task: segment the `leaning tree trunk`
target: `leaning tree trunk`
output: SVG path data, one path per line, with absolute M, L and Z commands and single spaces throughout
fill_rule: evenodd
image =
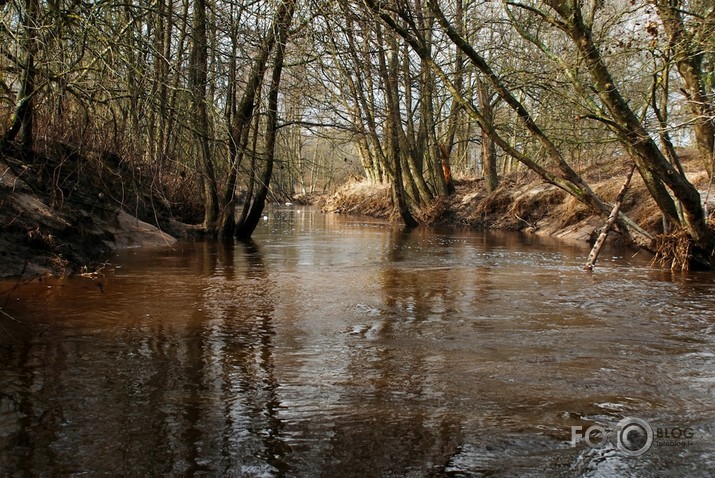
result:
M 539 175 L 543 180 L 560 188 L 595 211 L 608 215 L 612 209 L 600 199 L 566 161 L 555 144 L 538 125 L 522 102 L 517 98 L 474 47 L 452 26 L 445 16 L 437 0 L 428 0 L 428 5 L 449 38 L 465 56 L 484 76 L 499 97 L 513 111 L 529 132 L 539 141 L 549 157 L 559 168 L 561 174 L 555 174 L 534 159 L 519 151 L 508 141 L 499 134 L 492 123 L 486 120 L 482 112 L 454 86 L 452 79 L 430 55 L 419 37 L 419 32 L 414 33 L 393 17 L 388 10 L 381 8 L 380 4 L 374 0 L 364 0 L 368 8 L 381 19 L 386 25 L 405 39 L 411 46 L 417 55 L 433 69 L 453 97 L 502 150 L 509 155 Z M 617 223 L 626 230 L 638 233 L 632 239 L 643 247 L 650 248 L 653 237 L 621 212 Z M 409 18 L 402 18 L 406 25 L 410 24 Z
M 705 260 L 710 261 L 715 248 L 715 236 L 708 226 L 698 190 L 683 176 L 671 164 L 648 133 L 640 120 L 622 96 L 601 56 L 598 48 L 594 42 L 590 30 L 586 25 L 581 14 L 580 6 L 574 3 L 569 7 L 557 0 L 548 0 L 548 4 L 565 20 L 560 24 L 564 30 L 572 39 L 583 59 L 593 80 L 592 84 L 620 130 L 619 138 L 624 147 L 631 152 L 640 174 L 654 199 L 666 217 L 674 223 L 681 222 L 674 202 L 665 185 L 682 204 L 686 229 Z
M 294 1 L 285 1 L 278 7 L 272 24 L 253 64 L 245 90 L 229 127 L 229 159 L 230 167 L 222 210 L 218 222 L 218 234 L 224 237 L 229 237 L 238 234 L 237 227 L 245 229 L 244 222 L 246 218 L 243 213 L 237 224 L 235 219 L 237 178 L 239 166 L 248 142 L 249 132 L 249 127 L 261 89 L 269 58 L 276 44 L 283 34 L 281 22 L 285 21 L 288 15 L 292 16 Z M 235 58 L 231 58 L 232 64 L 235 62 Z M 249 195 L 247 201 L 252 200 Z M 279 44 L 279 47 L 286 47 Z
M 715 159 L 715 103 L 712 96 L 707 93 L 706 78 L 707 73 L 704 69 L 704 63 L 706 52 L 708 48 L 707 42 L 712 40 L 713 30 L 715 23 L 715 7 L 711 6 L 709 12 L 701 16 L 694 12 L 693 17 L 699 19 L 694 22 L 694 26 L 689 30 L 683 19 L 683 2 L 670 0 L 656 0 L 658 14 L 668 35 L 678 71 L 684 82 L 684 90 L 694 118 L 693 127 L 698 151 L 704 163 L 705 168 L 710 176 L 714 175 Z
M 593 271 L 600 252 L 607 238 L 609 232 L 614 225 L 618 217 L 621 208 L 632 177 L 635 170 L 635 165 L 633 165 L 629 171 L 625 180 L 616 198 L 614 206 L 593 247 L 589 255 L 584 269 L 588 271 Z

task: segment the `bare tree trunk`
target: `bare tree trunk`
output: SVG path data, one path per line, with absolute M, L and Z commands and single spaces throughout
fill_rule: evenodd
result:
M 498 173 L 497 164 L 496 145 L 490 136 L 486 131 L 482 130 L 481 138 L 482 140 L 482 173 L 486 191 L 490 193 L 495 191 L 498 186 Z M 490 96 L 487 86 L 477 77 L 477 84 L 479 105 L 486 122 L 493 124 L 494 114 Z
M 261 218 L 268 193 L 274 165 L 276 136 L 278 127 L 278 98 L 285 54 L 286 45 L 295 7 L 295 0 L 284 0 L 279 9 L 276 25 L 277 46 L 273 66 L 270 89 L 268 96 L 268 106 L 265 138 L 266 164 L 259 187 L 250 210 L 245 220 L 236 231 L 236 237 L 247 240 L 253 233 Z
M 455 188 L 453 183 L 451 171 L 451 159 L 458 130 L 460 117 L 464 110 L 457 101 L 452 101 L 451 108 L 448 115 L 446 132 L 443 141 L 440 145 L 441 159 L 443 172 L 447 186 L 447 193 L 452 194 Z M 453 82 L 456 90 L 462 92 L 465 84 L 465 79 L 464 56 L 461 50 L 455 47 L 455 62 L 453 78 Z M 460 34 L 464 34 L 464 9 L 463 0 L 457 0 L 455 7 L 455 27 Z M 459 158 L 461 152 L 467 150 L 466 145 L 457 148 L 457 157 Z
M 496 132 L 492 124 L 486 121 L 482 112 L 477 110 L 467 101 L 462 105 L 467 107 L 470 113 L 477 121 L 482 129 L 487 131 L 489 135 L 499 146 L 528 167 L 539 174 L 553 184 L 557 185 L 576 197 L 581 201 L 597 210 L 603 210 L 605 205 L 565 160 L 558 148 L 539 126 L 523 103 L 516 98 L 513 93 L 493 70 L 487 62 L 466 40 L 447 19 L 441 9 L 437 0 L 427 0 L 430 8 L 452 42 L 459 48 L 490 84 L 496 93 L 513 111 L 532 136 L 538 140 L 549 157 L 558 167 L 561 173 L 561 177 L 557 177 L 504 142 Z M 412 45 L 420 56 L 425 54 L 423 46 L 413 40 Z M 449 87 L 456 99 L 465 100 L 458 91 L 454 90 L 453 84 L 449 81 Z M 411 34 L 392 22 L 395 29 L 400 30 L 409 37 Z M 380 16 L 386 21 L 392 21 L 384 15 Z M 439 70 L 438 66 L 432 62 L 434 68 Z M 443 81 L 449 78 L 442 77 Z
M 190 59 L 190 87 L 193 96 L 194 118 L 193 116 L 195 136 L 199 149 L 199 158 L 202 174 L 204 209 L 203 227 L 208 231 L 214 230 L 218 212 L 218 191 L 209 142 L 209 121 L 207 109 L 207 88 L 208 68 L 206 0 L 195 0 L 192 21 L 193 40 Z
M 430 56 L 417 36 L 397 22 L 388 11 L 383 9 L 373 0 L 364 0 L 367 6 L 393 30 L 409 42 L 414 50 L 435 72 L 454 98 L 477 123 L 482 130 L 486 131 L 502 150 L 536 173 L 545 181 L 555 185 L 596 211 L 607 215 L 612 209 L 602 201 L 570 166 L 565 160 L 557 147 L 538 125 L 523 104 L 494 72 L 484 59 L 454 28 L 445 17 L 436 0 L 429 0 L 429 6 L 447 35 L 491 84 L 497 94 L 515 113 L 524 126 L 541 144 L 544 150 L 561 171 L 560 176 L 553 173 L 527 155 L 517 150 L 496 131 L 493 125 L 487 122 L 481 112 L 461 92 L 456 89 L 450 77 Z M 649 248 L 653 237 L 624 215 L 620 213 L 618 221 L 629 230 L 638 232 L 639 244 Z M 405 23 L 409 24 L 409 17 Z
M 164 135 L 164 142 L 161 146 L 162 152 L 162 158 L 168 159 L 175 154 L 176 142 L 175 132 L 177 125 L 177 103 L 179 99 L 179 86 L 181 79 L 181 66 L 184 62 L 184 58 L 186 53 L 186 41 L 189 34 L 186 23 L 175 21 L 179 30 L 179 37 L 176 43 L 175 56 L 174 67 L 168 70 L 176 70 L 169 86 L 168 103 L 166 106 L 166 112 L 161 114 L 165 119 L 166 131 Z M 166 31 L 167 44 L 164 57 L 168 60 L 171 56 L 172 42 L 172 23 L 174 23 L 173 0 L 168 0 L 169 10 L 168 14 L 172 21 L 167 20 Z M 182 18 L 188 18 L 188 1 L 185 1 L 180 16 Z
M 257 173 L 256 169 L 258 150 L 257 152 L 258 137 L 260 126 L 260 115 L 254 115 L 252 130 L 253 134 L 251 140 L 251 148 L 246 148 L 250 158 L 249 179 L 245 199 L 240 216 L 236 222 L 233 231 L 233 235 L 242 228 L 250 211 L 253 199 Z M 248 136 L 249 128 L 245 128 L 245 135 Z M 247 141 L 245 146 L 248 146 Z
M 26 0 L 25 39 L 26 44 L 25 46 L 26 58 L 24 68 L 21 88 L 18 94 L 19 101 L 22 105 L 22 100 L 27 99 L 26 105 L 22 110 L 20 116 L 21 125 L 19 134 L 21 139 L 21 150 L 25 153 L 29 153 L 32 149 L 33 145 L 34 127 L 34 112 L 33 97 L 35 94 L 35 56 L 37 49 L 37 31 L 39 27 L 37 21 L 39 14 L 39 4 L 38 0 Z
M 419 67 L 419 85 L 420 105 L 419 134 L 416 142 L 420 145 L 421 155 L 429 170 L 434 195 L 427 188 L 422 195 L 420 204 L 425 204 L 433 200 L 435 196 L 443 196 L 453 193 L 454 189 L 452 183 L 448 185 L 443 167 L 443 161 L 449 166 L 449 156 L 443 157 L 437 137 L 435 102 L 434 94 L 436 90 L 435 74 L 426 63 L 421 61 Z M 428 49 L 430 49 L 433 42 L 434 19 L 430 16 L 426 17 L 423 11 L 424 7 L 418 3 L 416 10 L 418 28 L 423 32 Z M 405 54 L 405 62 L 407 71 L 409 71 L 409 55 Z M 408 115 L 412 117 L 412 108 L 407 108 Z M 405 50 L 408 51 L 409 46 L 405 44 Z
M 450 157 L 449 153 L 445 155 L 437 138 L 437 127 L 435 123 L 435 119 L 436 115 L 434 105 L 434 97 L 433 92 L 435 89 L 434 74 L 427 65 L 422 64 L 420 69 L 424 70 L 422 74 L 424 91 L 423 96 L 424 105 L 420 124 L 424 131 L 425 140 L 426 158 L 431 170 L 433 179 L 433 185 L 436 196 L 445 196 L 455 193 L 454 185 L 451 176 Z M 433 198 L 431 194 L 427 199 L 432 200 Z
M 400 114 L 397 83 L 398 71 L 397 47 L 394 38 L 390 38 L 388 49 L 388 59 L 385 58 L 385 53 L 381 51 L 379 58 L 381 74 L 384 82 L 388 113 L 389 142 L 390 146 L 389 151 L 393 169 L 392 183 L 393 187 L 393 195 L 400 215 L 406 227 L 415 228 L 418 224 L 412 215 L 403 182 L 402 153 L 400 146 Z
M 684 5 L 682 0 L 656 0 L 659 15 L 668 34 L 678 70 L 685 83 L 685 91 L 695 121 L 693 126 L 698 150 L 707 171 L 710 176 L 714 175 L 715 159 L 715 102 L 708 93 L 705 79 L 706 75 L 703 68 L 703 64 L 708 46 L 706 42 L 711 41 L 715 26 L 715 6 L 709 6 L 710 10 L 702 15 L 693 15 L 697 19 L 693 31 L 689 31 L 683 19 Z
M 238 233 L 236 229 L 238 226 L 235 220 L 235 197 L 238 169 L 248 138 L 248 128 L 256 106 L 256 101 L 262 86 L 267 63 L 279 37 L 283 33 L 281 22 L 288 20 L 289 24 L 292 17 L 295 2 L 291 0 L 285 0 L 281 4 L 275 14 L 274 19 L 250 72 L 248 83 L 229 129 L 230 159 L 230 168 L 221 216 L 219 220 L 218 231 L 221 236 L 230 237 Z M 246 200 L 249 201 L 253 198 L 249 195 Z M 280 49 L 286 46 L 278 44 Z M 240 228 L 245 228 L 241 223 Z
M 38 0 L 25 0 L 22 33 L 21 31 L 23 53 L 21 62 L 18 66 L 21 70 L 15 108 L 10 128 L 5 132 L 0 140 L 0 151 L 6 148 L 9 143 L 20 137 L 20 146 L 22 154 L 27 154 L 32 150 L 33 144 L 34 116 L 35 76 L 35 56 L 37 49 L 37 19 L 39 15 L 39 5 Z
M 615 121 L 618 129 L 620 141 L 632 154 L 637 167 L 651 195 L 667 218 L 674 223 L 681 223 L 676 206 L 665 185 L 670 189 L 678 200 L 682 202 L 686 228 L 695 244 L 709 260 L 715 249 L 715 237 L 707 225 L 698 190 L 674 168 L 650 136 L 639 119 L 622 96 L 601 56 L 598 48 L 594 43 L 590 30 L 584 22 L 581 13 L 581 7 L 575 4 L 568 6 L 558 0 L 546 0 L 548 4 L 558 13 L 562 20 L 561 27 L 572 39 L 581 54 L 593 80 L 593 86 Z
M 381 184 L 394 174 L 383 144 L 382 137 L 378 132 L 378 119 L 377 104 L 374 92 L 376 88 L 374 77 L 380 77 L 379 73 L 375 73 L 371 54 L 373 47 L 371 40 L 367 35 L 359 35 L 354 33 L 362 26 L 364 30 L 366 25 L 361 25 L 350 12 L 352 7 L 347 0 L 341 0 L 339 4 L 345 20 L 344 30 L 346 43 L 348 47 L 345 53 L 348 57 L 352 66 L 352 72 L 349 67 L 341 68 L 342 75 L 354 103 L 350 109 L 356 129 L 361 133 L 360 143 L 364 152 L 361 156 L 363 164 L 367 164 L 371 171 L 367 176 Z M 339 61 L 336 66 L 342 66 Z

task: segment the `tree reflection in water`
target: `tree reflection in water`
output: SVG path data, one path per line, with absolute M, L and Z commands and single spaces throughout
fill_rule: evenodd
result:
M 0 320 L 0 474 L 37 475 L 103 474 L 120 475 L 296 476 L 662 476 L 703 476 L 711 468 L 712 374 L 712 275 L 671 276 L 604 256 L 598 274 L 585 276 L 580 268 L 587 250 L 529 236 L 466 232 L 402 231 L 378 221 L 291 211 L 273 211 L 253 243 L 182 243 L 174 250 L 128 251 L 116 261 L 123 267 L 103 278 L 104 291 L 86 277 L 36 282 L 14 291 L 1 307 L 20 321 Z M 612 448 L 570 447 L 570 427 L 618 422 L 625 414 L 693 429 L 697 437 L 694 447 L 661 449 L 627 461 Z
M 20 327 L 12 333 L 27 340 L 2 337 L 2 449 L 0 469 L 42 474 L 51 469 L 60 474 L 83 472 L 106 473 L 193 473 L 207 471 L 223 474 L 286 470 L 283 458 L 289 449 L 282 440 L 276 391 L 278 384 L 273 371 L 272 327 L 275 293 L 256 243 L 201 244 L 202 252 L 181 259 L 197 276 L 183 278 L 154 278 L 153 284 L 134 284 L 132 274 L 114 276 L 107 286 L 107 297 L 90 296 L 72 312 L 52 326 L 29 324 L 40 332 L 36 335 Z M 50 310 L 65 298 L 59 285 L 49 289 L 37 285 L 27 311 L 31 322 L 41 322 L 39 300 Z

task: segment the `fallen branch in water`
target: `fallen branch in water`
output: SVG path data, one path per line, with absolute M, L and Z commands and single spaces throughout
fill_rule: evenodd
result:
M 595 263 L 602 248 L 609 232 L 618 217 L 620 209 L 624 200 L 630 182 L 635 170 L 635 165 L 633 165 L 630 170 L 618 194 L 613 208 L 605 224 L 588 257 L 584 270 L 593 271 Z

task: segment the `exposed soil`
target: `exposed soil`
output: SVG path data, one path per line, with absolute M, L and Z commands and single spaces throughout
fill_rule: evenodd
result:
M 574 198 L 554 186 L 546 184 L 530 173 L 502 178 L 499 188 L 493 194 L 487 194 L 481 180 L 473 179 L 456 180 L 456 194 L 438 200 L 417 214 L 422 223 L 429 225 L 458 225 L 481 229 L 492 229 L 521 231 L 583 242 L 592 242 L 605 222 L 605 218 L 594 213 Z M 395 219 L 389 185 L 372 185 L 366 182 L 352 182 L 344 186 L 334 194 L 321 202 L 322 209 L 328 212 L 359 214 Z M 655 235 L 663 233 L 662 217 L 655 203 L 649 195 L 641 178 L 635 174 L 621 210 L 647 231 Z M 613 171 L 606 175 L 595 165 L 592 173 L 586 172 L 584 176 L 597 194 L 606 201 L 614 201 L 627 173 L 625 169 Z M 699 188 L 704 199 L 708 197 L 709 211 L 715 211 L 715 190 L 708 195 L 709 182 L 706 173 L 693 172 L 689 174 L 691 180 Z M 609 237 L 609 241 L 616 242 L 624 239 L 615 231 Z
M 130 247 L 171 246 L 179 236 L 199 233 L 197 229 L 172 218 L 187 219 L 192 213 L 185 198 L 179 197 L 172 204 L 166 192 L 154 188 L 151 176 L 111 155 L 61 145 L 54 145 L 53 154 L 19 159 L 12 155 L 0 155 L 0 278 L 90 272 L 101 266 L 117 249 Z M 530 173 L 501 178 L 500 188 L 488 195 L 478 179 L 456 180 L 456 194 L 438 200 L 417 214 L 421 222 L 428 225 L 453 225 L 484 229 L 523 231 L 583 242 L 592 242 L 605 220 L 556 187 L 545 184 Z M 396 219 L 389 185 L 354 181 L 345 185 L 332 195 L 320 198 L 317 202 L 325 211 Z M 637 174 L 633 179 L 622 210 L 646 230 L 655 235 L 663 233 L 661 215 Z M 613 201 L 626 175 L 625 169 L 594 165 L 582 174 L 600 197 L 607 201 Z M 715 194 L 707 177 L 694 165 L 689 177 L 707 199 L 709 211 L 715 211 Z M 673 241 L 683 247 L 676 231 L 669 235 L 662 236 L 658 247 Z M 189 188 L 177 183 L 174 189 L 180 194 L 192 194 Z M 609 240 L 616 241 L 623 239 L 614 232 Z
M 20 160 L 10 155 L 0 156 L 0 277 L 31 277 L 47 274 L 60 275 L 75 272 L 90 272 L 111 256 L 114 250 L 121 248 L 171 245 L 185 229 L 180 223 L 171 220 L 168 205 L 149 189 L 138 186 L 143 182 L 136 177 L 138 172 L 125 166 L 118 158 L 87 154 L 74 148 L 58 145 L 52 157 L 38 155 Z

